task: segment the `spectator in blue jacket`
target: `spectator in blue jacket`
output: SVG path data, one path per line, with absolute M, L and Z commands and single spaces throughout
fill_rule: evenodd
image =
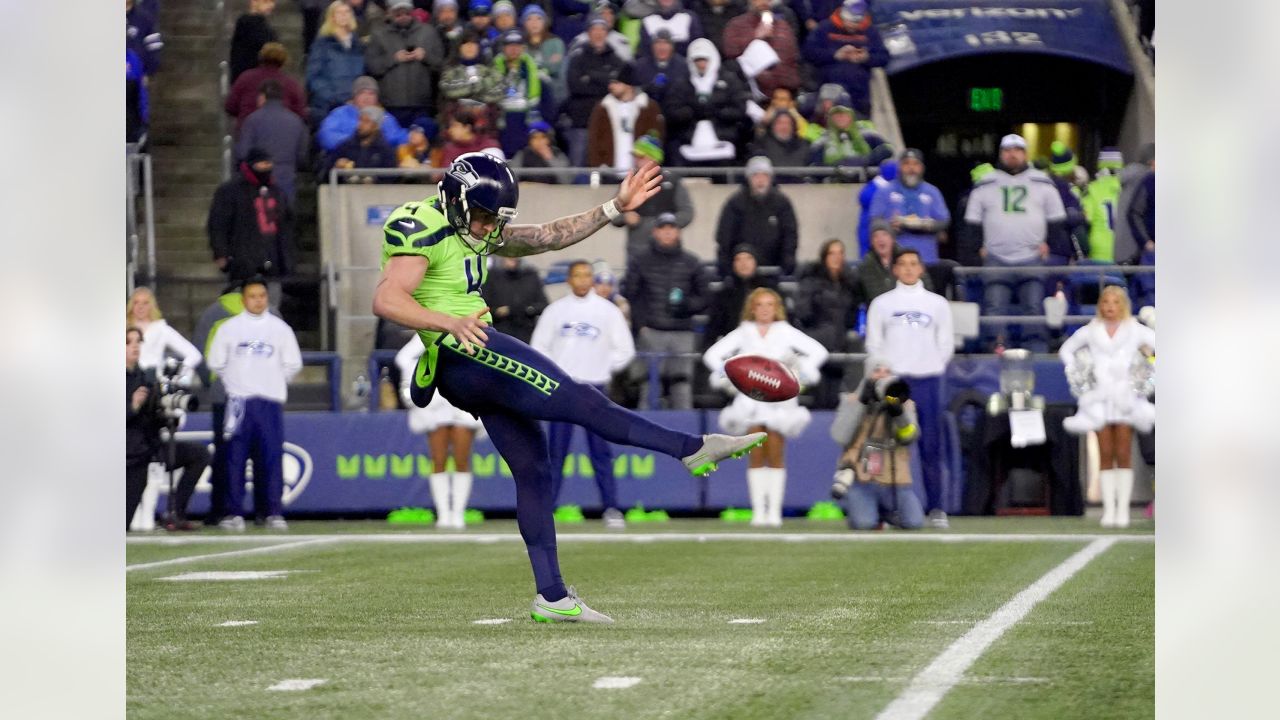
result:
M 359 111 L 355 132 L 331 152 L 327 152 L 321 174 L 322 178 L 327 178 L 330 169 L 387 168 L 396 168 L 396 151 L 393 146 L 387 143 L 379 129 L 384 119 L 390 115 L 381 108 L 376 106 L 366 106 Z M 390 181 L 394 178 L 360 175 L 350 175 L 343 178 L 344 182 L 365 184 Z
M 361 76 L 353 83 L 350 101 L 332 110 L 323 120 L 317 133 L 317 142 L 324 151 L 333 151 L 356 132 L 360 111 L 367 107 L 380 107 L 377 81 L 368 76 Z M 392 148 L 408 142 L 408 133 L 390 113 L 382 115 L 381 124 L 383 138 Z
M 859 204 L 860 212 L 857 232 L 860 250 L 859 257 L 864 257 L 871 251 L 870 234 L 871 217 L 870 210 L 871 204 L 878 191 L 896 178 L 898 169 L 896 160 L 888 159 L 880 163 L 878 175 L 865 184 L 859 195 Z
M 156 29 L 156 17 L 145 8 L 140 6 L 133 0 L 125 0 L 126 14 L 126 48 L 135 52 L 142 61 L 144 76 L 150 76 L 159 69 L 159 54 L 163 46 L 162 36 Z
M 925 264 L 938 262 L 939 235 L 949 227 L 951 215 L 939 188 L 923 180 L 925 168 L 922 151 L 908 147 L 899 157 L 897 178 L 875 192 L 870 208 L 871 221 L 884 220 L 893 227 L 900 247 L 917 251 Z
M 349 91 L 356 79 L 364 74 L 364 44 L 356 34 L 357 22 L 352 8 L 341 0 L 335 0 L 326 11 L 325 18 L 307 56 L 306 81 L 308 98 L 313 120 L 318 120 L 335 108 L 346 102 L 350 96 Z
M 870 74 L 872 68 L 886 66 L 890 57 L 877 29 L 872 23 L 865 0 L 846 0 L 843 4 L 809 34 L 803 49 L 803 57 L 817 68 L 820 83 L 837 83 L 849 93 L 855 110 L 863 116 L 870 115 Z
M 493 59 L 499 38 L 501 34 L 498 29 L 494 27 L 492 14 L 493 0 L 470 0 L 468 7 L 468 19 L 467 26 L 476 32 L 481 46 L 481 53 L 483 60 L 487 62 Z

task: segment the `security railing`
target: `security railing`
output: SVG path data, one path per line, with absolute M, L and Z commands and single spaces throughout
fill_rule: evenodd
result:
M 156 274 L 156 251 L 154 197 L 152 159 L 149 154 L 137 152 L 137 145 L 131 144 L 126 146 L 127 158 L 126 183 L 126 231 L 128 266 L 127 286 L 131 293 L 140 269 L 140 253 L 145 250 L 146 276 L 148 284 L 154 286 Z M 138 199 L 142 200 L 142 218 L 138 217 Z

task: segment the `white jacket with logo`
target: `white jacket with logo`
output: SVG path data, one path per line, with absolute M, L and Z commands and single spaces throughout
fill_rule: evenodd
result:
M 260 315 L 252 315 L 247 310 L 221 324 L 210 346 L 208 361 L 210 368 L 220 376 L 230 397 L 266 399 L 281 403 L 287 400 L 287 383 L 300 371 L 302 364 L 300 351 L 294 332 L 283 320 L 267 312 Z

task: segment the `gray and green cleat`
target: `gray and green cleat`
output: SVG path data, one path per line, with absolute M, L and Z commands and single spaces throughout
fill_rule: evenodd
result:
M 721 434 L 712 434 L 703 436 L 703 445 L 693 454 L 681 459 L 686 468 L 695 476 L 704 476 L 717 469 L 717 463 L 724 459 L 741 457 L 763 443 L 768 435 L 764 431 L 741 436 L 733 436 Z
M 531 617 L 536 622 L 544 623 L 565 622 L 581 622 L 610 624 L 614 622 L 611 618 L 590 608 L 577 596 L 575 588 L 570 586 L 566 597 L 556 602 L 549 602 L 539 593 L 532 604 Z

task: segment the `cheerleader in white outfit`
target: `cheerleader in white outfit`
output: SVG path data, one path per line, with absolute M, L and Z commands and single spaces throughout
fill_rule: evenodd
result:
M 788 323 L 781 298 L 774 290 L 759 287 L 749 295 L 744 305 L 741 324 L 704 352 L 703 361 L 711 372 L 711 385 L 736 393 L 724 372 L 725 361 L 737 355 L 759 355 L 783 362 L 795 372 L 802 385 L 812 385 L 820 380 L 820 368 L 829 354 L 822 345 Z M 747 474 L 753 526 L 781 527 L 786 477 L 784 458 L 785 439 L 798 436 L 810 422 L 810 413 L 794 398 L 780 402 L 760 402 L 738 392 L 732 402 L 719 416 L 720 427 L 727 433 L 767 432 L 768 436 L 764 444 L 750 454 Z
M 426 434 L 434 471 L 429 479 L 429 488 L 437 514 L 437 528 L 465 530 L 464 514 L 471 490 L 473 478 L 470 465 L 473 443 L 481 424 L 475 417 L 456 408 L 437 391 L 426 408 L 419 408 L 409 399 L 409 384 L 413 376 L 418 359 L 426 350 L 419 336 L 415 335 L 397 354 L 395 361 L 401 373 L 401 395 L 408 410 L 408 421 L 411 431 L 416 434 Z M 454 470 L 452 474 L 446 469 L 450 455 L 454 461 Z
M 136 327 L 143 332 L 143 343 L 138 365 L 144 370 L 155 369 L 163 363 L 167 352 L 181 358 L 182 368 L 178 378 L 181 385 L 189 386 L 194 378 L 195 371 L 202 361 L 202 354 L 196 347 L 165 321 L 152 291 L 146 287 L 137 287 L 131 295 L 127 304 L 126 325 Z
M 1073 391 L 1079 388 L 1077 413 L 1063 421 L 1064 428 L 1073 434 L 1097 433 L 1100 461 L 1099 481 L 1104 511 L 1101 523 L 1103 527 L 1128 527 L 1130 499 L 1134 480 L 1131 458 L 1133 428 L 1145 433 L 1154 427 L 1155 406 L 1135 388 L 1133 364 L 1144 362 L 1155 350 L 1155 332 L 1131 316 L 1130 300 L 1124 290 L 1116 286 L 1107 286 L 1101 293 L 1097 307 L 1097 317 L 1072 335 L 1062 346 L 1059 352 L 1069 379 L 1074 378 Z M 1078 383 L 1088 365 L 1092 368 L 1092 385 Z

